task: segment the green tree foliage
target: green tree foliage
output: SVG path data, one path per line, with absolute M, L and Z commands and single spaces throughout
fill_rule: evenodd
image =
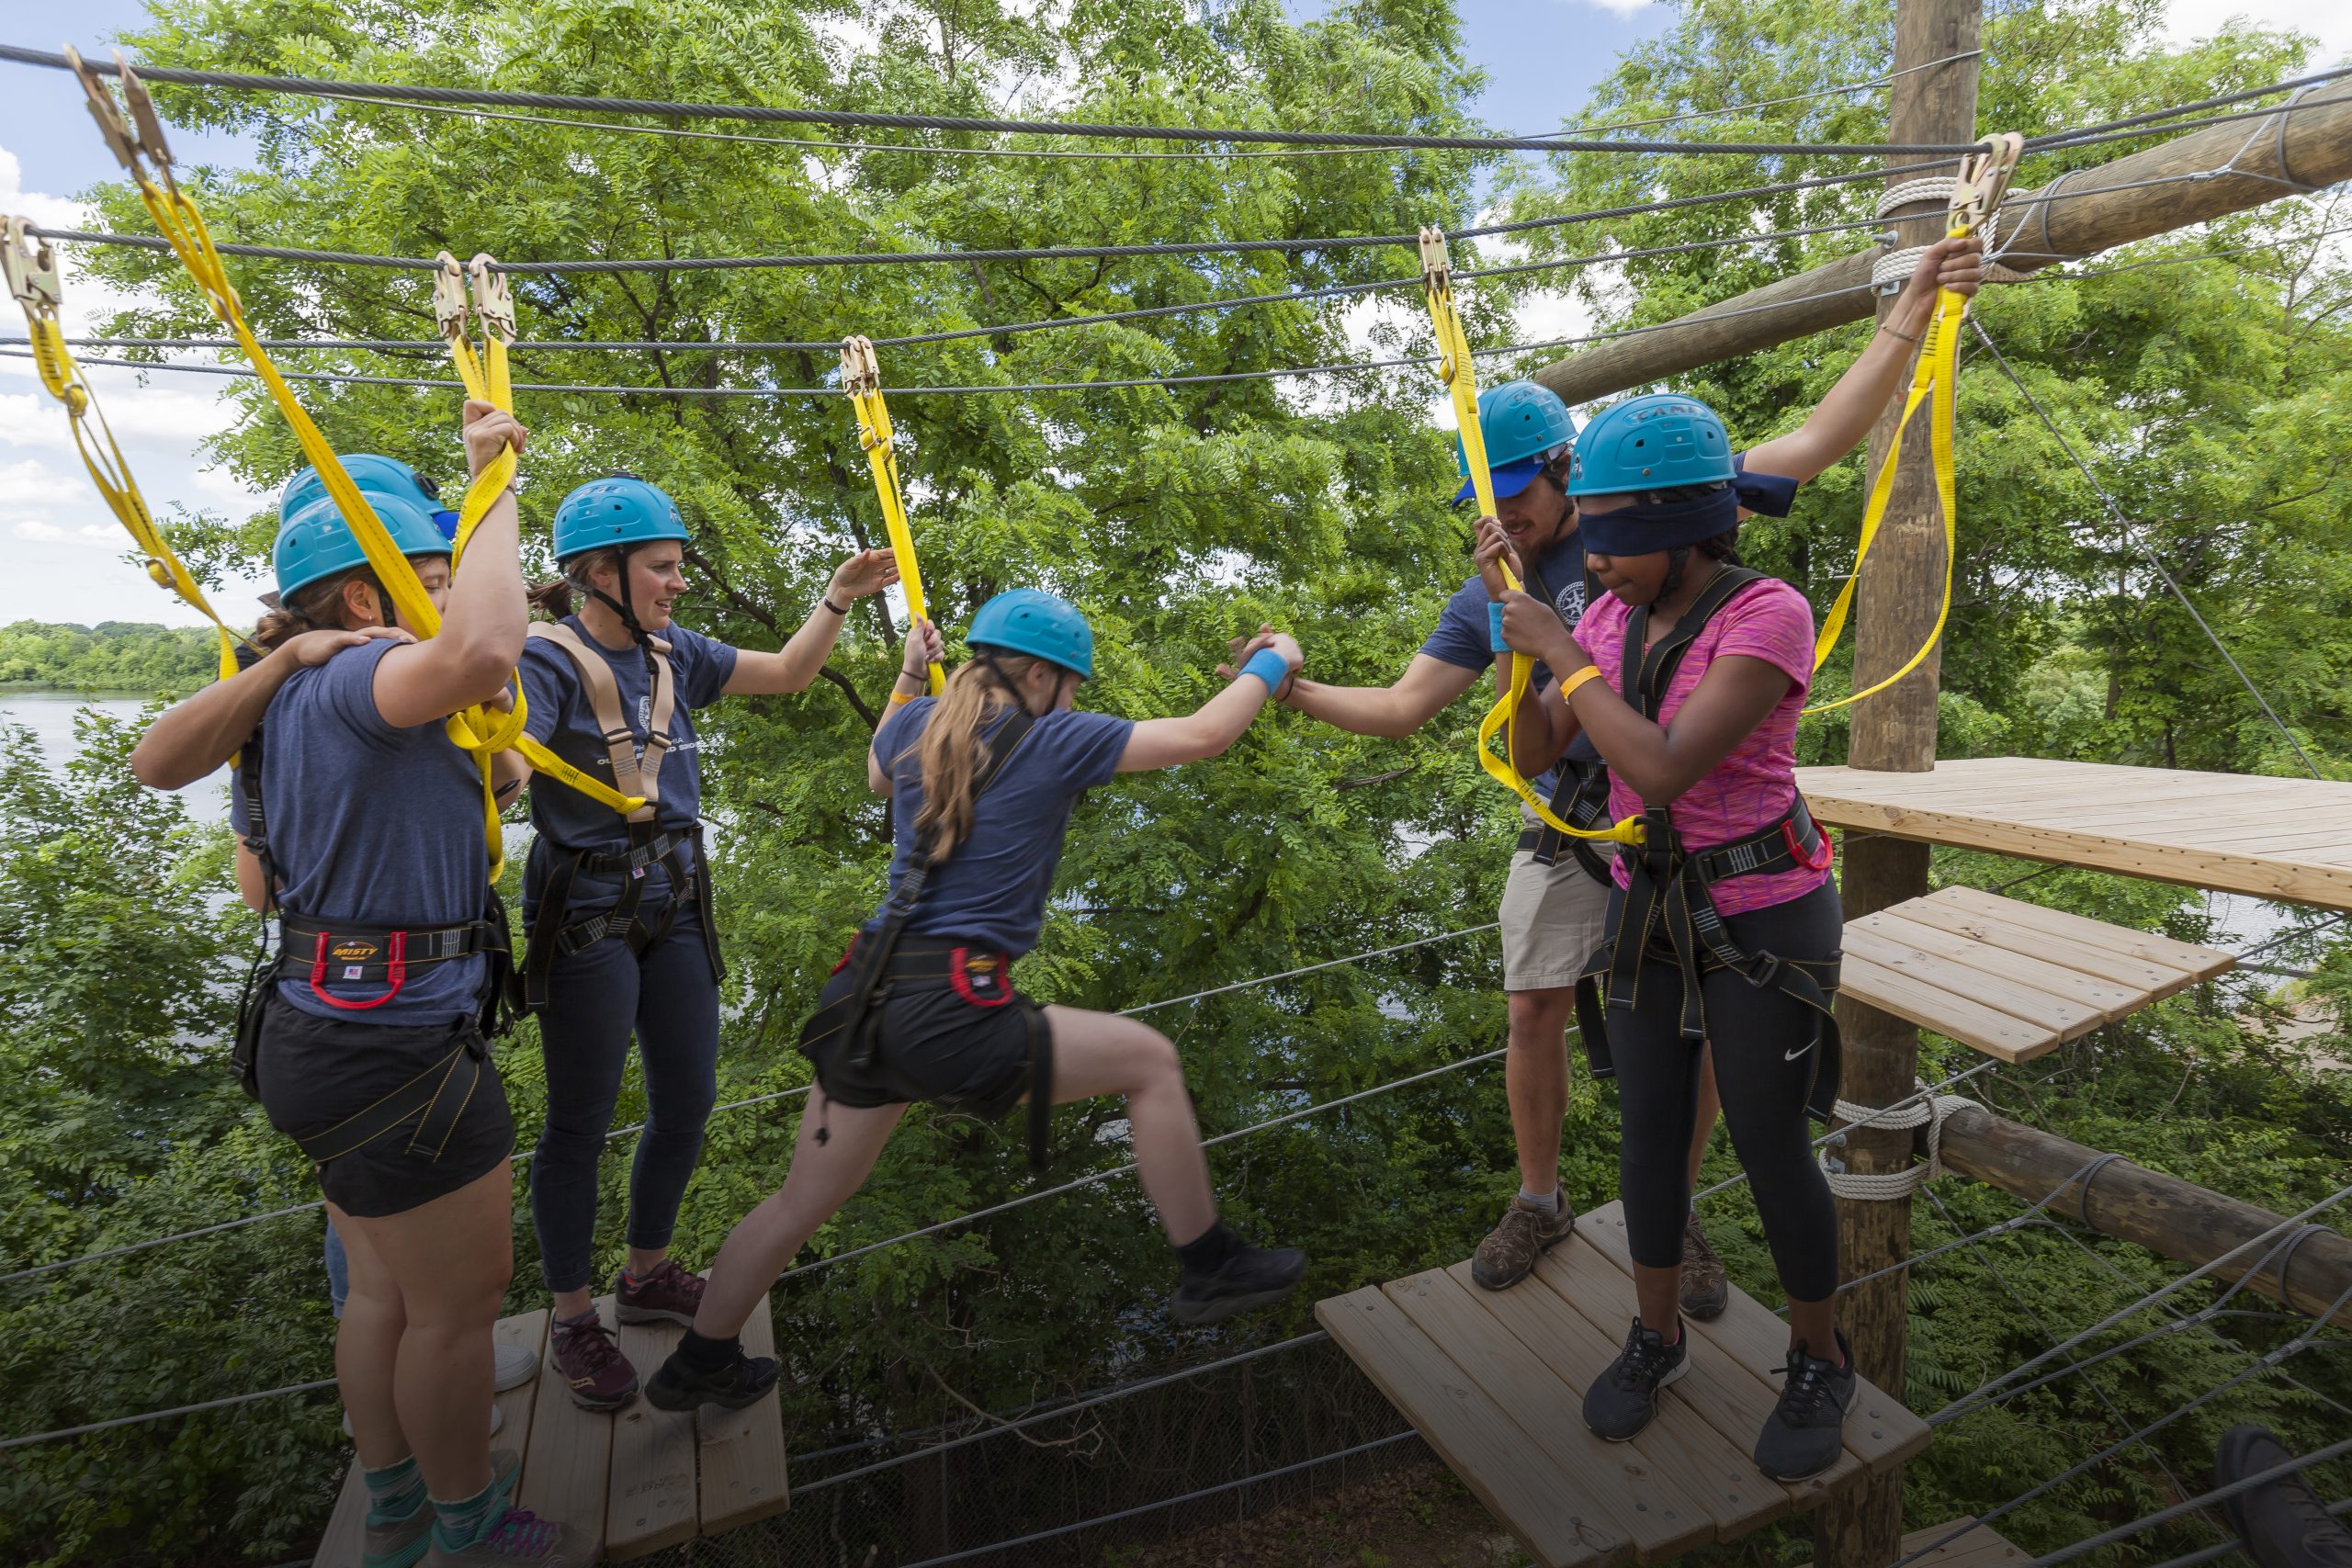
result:
M 217 670 L 217 641 L 207 629 L 108 621 L 93 627 L 21 620 L 0 628 L 0 685 L 34 685 L 172 696 L 185 695 L 205 683 Z
M 931 592 L 950 635 L 997 589 L 1035 582 L 1077 598 L 1101 637 L 1090 706 L 1142 716 L 1193 708 L 1227 637 L 1270 617 L 1295 627 L 1322 679 L 1392 679 L 1465 569 L 1450 452 L 1423 373 L 893 400 Z M 1398 232 L 1473 221 L 1481 169 L 1469 154 L 1016 161 L 951 156 L 969 138 L 905 135 L 925 151 L 810 154 L 340 103 L 157 89 L 168 118 L 251 134 L 260 166 L 189 177 L 222 238 L 407 256 L 702 257 Z M 899 4 L 867 11 L 678 0 L 163 2 L 138 50 L 169 64 L 581 93 L 991 114 L 1015 103 L 1080 118 L 1447 132 L 1474 129 L 1454 15 L 1432 0 L 1363 0 L 1299 24 L 1277 6 Z M 1463 1257 L 1517 1184 L 1498 1066 L 1485 1064 L 1219 1147 L 1213 1167 L 1238 1225 L 1309 1247 L 1316 1269 L 1293 1309 L 1216 1333 L 1176 1333 L 1159 1308 L 1174 1271 L 1135 1186 L 1124 1178 L 784 1282 L 775 1294 L 796 1452 L 1083 1390 L 1304 1327 L 1312 1298 Z M 11 1267 L 308 1201 L 307 1175 L 217 1072 L 236 961 L 214 922 L 226 845 L 123 782 L 117 735 L 62 784 L 27 761 L 1 773 L 0 965 L 20 1027 L 0 1104 Z M 1408 740 L 1362 740 L 1274 715 L 1218 762 L 1119 781 L 1079 809 L 1046 936 L 1022 981 L 1039 998 L 1121 1009 L 1487 921 L 1516 815 L 1467 756 L 1468 703 Z M 2341 344 L 2245 265 L 2219 264 L 2014 290 L 1986 303 L 1995 331 L 2131 505 L 2199 495 L 2153 518 L 2160 548 L 2211 548 L 2190 586 L 2313 744 L 2342 752 L 2341 545 L 2319 370 Z M 1964 398 L 1966 599 L 1947 664 L 1955 748 L 2278 770 L 2226 678 L 2092 526 L 2099 515 L 1980 367 Z M 613 354 L 560 346 L 518 354 L 518 379 L 635 388 L 623 395 L 526 392 L 525 518 L 535 541 L 572 484 L 619 468 L 662 483 L 691 520 L 697 629 L 768 647 L 801 619 L 834 560 L 881 533 L 846 399 L 777 391 L 827 383 L 831 349 Z M 861 761 L 898 649 L 877 605 L 859 611 L 824 680 L 801 696 L 722 703 L 702 726 L 729 977 L 721 1098 L 778 1094 L 808 1081 L 791 1041 L 820 979 L 882 887 L 887 828 Z M 1410 276 L 1408 252 L 1355 249 L 1046 263 L 521 276 L 526 339 L 830 342 Z M 21 1432 L 328 1375 L 316 1216 L 285 1218 L 19 1284 L 0 1306 L 0 1362 Z M 278 1562 L 308 1544 L 340 1483 L 332 1397 L 315 1395 L 20 1450 L 0 1472 L 0 1555 L 37 1561 Z M 2222 998 L 2184 998 L 1997 1089 L 2005 1109 L 2282 1208 L 2329 1190 L 2347 1162 L 2346 1094 L 2241 1031 Z M 1497 1047 L 1503 1032 L 1492 936 L 1476 934 L 1150 1013 L 1182 1050 L 1204 1131 L 1215 1134 Z M 1024 384 L 1257 370 L 1349 357 L 1343 305 L 1327 300 L 885 350 L 885 385 Z M 1996 119 L 2038 129 L 2269 78 L 2299 56 L 2255 34 L 2176 58 L 2150 52 L 2144 11 L 2075 6 L 1996 18 Z M 1593 115 L 1665 113 L 1804 90 L 1883 69 L 1885 9 L 1706 3 L 1605 87 Z M 1017 1128 L 918 1112 L 804 1264 L 1024 1193 Z M 2063 1385 L 1962 1426 L 1913 1470 L 1915 1523 L 1986 1507 L 2128 1428 Z M 426 283 L 414 273 L 236 262 L 233 274 L 263 336 L 428 337 Z M 2047 1343 L 1966 1253 L 1922 1271 L 1913 1404 L 1928 1409 Z M 677 1242 L 693 1262 L 782 1177 L 796 1110 L 787 1100 L 717 1116 Z M 307 383 L 304 395 L 339 447 L 391 452 L 454 479 L 456 401 L 443 391 Z M 2165 1268 L 2141 1253 L 2030 1235 L 2000 1256 L 2005 1273 L 2060 1332 Z M 1651 263 L 1592 294 L 1612 321 L 1649 322 L 1805 265 L 1827 242 Z M 1844 332 L 1692 378 L 1748 439 L 1787 427 L 1858 344 Z M 1697 159 L 1579 161 L 1511 196 L 1530 213 L 1803 173 Z M 1860 507 L 1858 474 L 1838 470 L 1756 553 L 1824 596 Z M 2128 1485 L 2099 1471 L 2017 1522 L 2028 1545 L 2126 1518 L 2166 1483 L 2136 1450 Z M 2019 894 L 2196 935 L 2195 906 L 2173 890 L 2064 873 Z M 153 254 L 107 251 L 93 263 L 151 295 L 119 327 L 173 336 L 209 329 L 201 301 Z M 1614 1093 L 1577 1078 L 1565 1167 L 1580 1206 L 1614 1193 Z M 285 426 L 252 389 L 214 456 L 266 495 L 300 461 Z M 2216 1353 L 2177 1340 L 2132 1356 L 2126 1417 L 2212 1382 Z M 1054 1180 L 1121 1162 L 1116 1105 L 1060 1113 Z M 1876 138 L 1868 100 L 1828 100 L 1736 130 Z M 528 1026 L 500 1057 L 525 1140 L 540 1122 L 543 1072 Z M 273 522 L 264 502 L 197 539 L 207 562 L 258 561 Z M 1774 1296 L 1753 1216 L 1732 1196 L 1723 1235 L 1741 1282 Z M 446 376 L 432 355 L 311 353 L 301 367 Z M 1652 214 L 1610 231 L 1625 244 L 1702 237 L 1730 218 Z M 2310 1438 L 2325 1409 L 2267 1394 L 2238 1404 Z M 1941 856 L 1939 876 L 1992 886 L 2024 874 L 1987 856 Z M 1513 295 L 1487 286 L 1472 296 L 1474 333 L 1504 342 Z M 1831 194 L 1773 211 L 1777 225 L 1849 215 L 1866 198 Z M 603 1264 L 616 1263 L 624 1158 L 607 1161 Z M 2016 1206 L 1972 1189 L 1946 1200 L 1969 1229 Z M 537 1304 L 537 1259 L 522 1222 L 514 1309 Z M 144 228 L 136 202 L 113 186 L 96 193 L 114 226 Z M 2245 439 L 2278 407 L 2299 422 L 2297 444 Z M 2165 1450 L 2188 1475 L 2203 1423 Z M 2352 1401 L 2340 1363 L 2302 1375 Z M 2120 460 L 2153 443 L 2170 469 Z

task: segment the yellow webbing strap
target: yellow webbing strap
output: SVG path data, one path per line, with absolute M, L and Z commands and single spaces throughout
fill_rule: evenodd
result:
M 1849 705 L 1891 686 L 1916 670 L 1939 644 L 1951 607 L 1957 545 L 1953 428 L 1959 338 L 1968 308 L 1967 299 L 1948 288 L 1939 291 L 1935 312 L 1925 334 L 1897 429 L 1869 495 L 1859 536 L 1855 565 L 1824 619 L 1816 643 L 1813 670 L 1818 672 L 1841 636 L 1863 567 L 1889 504 L 1908 425 L 1923 403 L 1928 406 L 1930 460 L 1942 518 L 1945 552 L 1940 604 L 1933 626 L 1922 644 L 1897 670 L 1864 689 L 1803 709 L 1803 715 L 1821 714 Z M 2021 139 L 2013 133 L 1984 139 L 1989 150 L 1964 158 L 1951 204 L 1946 237 L 1962 237 L 1975 231 L 2000 204 L 2021 149 Z
M 911 620 L 928 618 L 927 605 L 895 459 L 893 429 L 880 388 L 878 366 L 870 340 L 861 335 L 845 339 L 841 353 L 842 382 L 857 414 L 861 445 L 869 462 Z M 943 693 L 944 681 L 943 667 L 936 660 L 929 666 L 928 683 L 933 696 Z
M 1495 516 L 1496 506 L 1478 415 L 1475 368 L 1452 295 L 1447 243 L 1442 231 L 1424 228 L 1419 234 L 1427 300 L 1441 358 L 1440 374 L 1450 392 L 1480 516 Z M 1537 795 L 1510 758 L 1507 728 L 1526 696 L 1533 660 L 1512 655 L 1510 686 L 1482 720 L 1476 741 L 1478 761 L 1486 772 L 1510 789 L 1552 829 L 1572 837 L 1635 845 L 1644 841 L 1640 818 L 1631 817 L 1607 829 L 1582 829 L 1562 819 Z M 1522 585 L 1505 560 L 1500 568 L 1508 588 L 1520 591 Z M 1488 743 L 1498 731 L 1505 732 L 1504 756 L 1498 756 Z
M 219 677 L 225 680 L 239 672 L 234 646 L 243 639 L 223 623 L 154 521 L 106 419 L 65 344 L 60 316 L 62 297 L 52 250 L 28 234 L 30 220 L 9 216 L 0 243 L 0 265 L 12 293 L 25 312 L 31 346 L 42 383 L 67 411 L 75 445 L 86 469 L 104 500 L 146 558 L 147 573 L 213 623 L 219 646 Z
M 464 269 L 448 252 L 438 254 L 434 297 L 437 322 L 469 396 L 509 413 L 513 412 L 508 346 L 514 335 L 514 314 L 510 286 L 487 254 L 477 254 Z M 523 731 L 527 709 L 518 672 L 512 714 L 477 708 L 449 719 L 451 739 L 471 752 L 513 749 L 536 771 L 627 817 L 641 811 L 646 802 L 640 797 L 625 795 L 577 768 Z M 462 502 L 453 547 L 453 574 L 482 517 L 514 479 L 518 462 L 511 448 L 501 453 L 469 486 Z M 468 331 L 469 290 L 471 313 L 481 318 L 485 336 L 478 352 Z

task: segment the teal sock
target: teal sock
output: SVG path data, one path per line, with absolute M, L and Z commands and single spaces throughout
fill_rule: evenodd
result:
M 492 1526 L 507 1513 L 506 1498 L 496 1479 L 470 1498 L 457 1502 L 433 1501 L 436 1515 L 434 1533 L 436 1543 L 446 1551 L 460 1551 L 481 1540 Z
M 424 1483 L 413 1455 L 388 1467 L 363 1470 L 363 1479 L 368 1491 L 370 1505 L 368 1520 L 370 1525 L 392 1524 L 410 1518 L 428 1501 Z

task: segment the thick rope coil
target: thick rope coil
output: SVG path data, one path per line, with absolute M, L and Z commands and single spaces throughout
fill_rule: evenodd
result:
M 1889 1201 L 1907 1199 L 1923 1184 L 1946 1174 L 1940 1159 L 1940 1131 L 1946 1116 L 1957 1108 L 1974 1108 L 1977 1102 L 1963 1096 L 1939 1094 L 1883 1109 L 1862 1106 L 1840 1098 L 1835 1102 L 1834 1114 L 1850 1129 L 1870 1126 L 1899 1131 L 1926 1125 L 1928 1132 L 1927 1162 L 1889 1173 L 1853 1173 L 1834 1167 L 1826 1148 L 1820 1156 L 1821 1165 L 1834 1197 L 1860 1201 Z M 1928 1087 L 1921 1080 L 1917 1087 L 1923 1091 Z
M 1889 188 L 1879 199 L 1875 215 L 1882 220 L 1892 219 L 1905 208 L 1929 202 L 1946 204 L 1952 198 L 1959 182 L 1951 176 L 1907 181 Z M 1913 246 L 1885 251 L 1872 261 L 1871 282 L 1877 286 L 1899 285 L 1907 279 L 1929 246 Z M 2026 276 L 1992 259 L 1997 249 L 1997 212 L 1988 215 L 1979 230 L 1984 241 L 1987 259 L 1983 274 L 1986 282 L 2017 282 Z

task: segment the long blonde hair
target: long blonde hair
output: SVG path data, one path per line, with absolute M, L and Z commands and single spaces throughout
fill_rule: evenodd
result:
M 973 829 L 976 779 L 988 753 L 980 735 L 994 716 L 1011 705 L 1031 669 L 1046 661 L 1028 655 L 989 652 L 975 658 L 952 674 L 916 745 L 923 799 L 915 825 L 919 840 L 929 835 L 933 863 L 944 861 Z

